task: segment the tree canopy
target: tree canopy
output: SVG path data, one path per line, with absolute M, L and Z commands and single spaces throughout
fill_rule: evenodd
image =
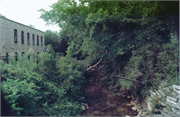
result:
M 49 24 L 57 24 L 63 29 L 60 33 L 62 39 L 66 40 L 68 44 L 66 57 L 76 57 L 79 59 L 84 59 L 92 65 L 96 62 L 103 56 L 105 51 L 108 50 L 108 52 L 103 59 L 101 64 L 104 65 L 103 69 L 103 73 L 108 76 L 107 80 L 114 88 L 120 86 L 124 89 L 129 89 L 143 87 L 139 85 L 133 86 L 133 82 L 121 79 L 121 83 L 115 84 L 115 86 L 113 82 L 119 82 L 119 79 L 112 79 L 111 74 L 122 75 L 122 76 L 146 82 L 143 86 L 147 87 L 148 84 L 154 85 L 149 81 L 158 79 L 158 77 L 151 77 L 156 71 L 151 71 L 151 75 L 146 77 L 146 80 L 141 76 L 142 72 L 138 66 L 139 62 L 136 66 L 132 66 L 133 70 L 129 70 L 130 68 L 126 69 L 133 56 L 135 57 L 134 52 L 139 50 L 145 47 L 153 48 L 154 43 L 158 47 L 170 42 L 170 34 L 174 32 L 175 28 L 173 16 L 177 15 L 179 14 L 178 5 L 179 2 L 172 2 L 150 1 L 90 1 L 82 0 L 78 6 L 75 0 L 68 1 L 64 0 L 61 0 L 51 6 L 52 10 L 48 11 L 41 9 L 41 18 Z M 143 52 L 137 55 L 145 54 L 143 60 L 152 54 L 141 51 Z M 148 69 L 154 69 L 158 61 L 151 63 L 155 65 Z M 147 63 L 143 68 L 147 67 L 149 63 Z M 133 73 L 136 76 L 129 75 Z M 156 54 L 161 51 L 157 51 Z M 143 61 L 140 58 L 139 61 Z M 88 3 L 88 5 L 84 4 Z

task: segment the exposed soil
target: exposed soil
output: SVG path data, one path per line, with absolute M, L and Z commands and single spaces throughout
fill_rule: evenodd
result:
M 108 89 L 108 87 L 106 83 L 104 82 L 100 82 L 100 78 L 101 79 L 104 77 L 99 73 L 101 72 L 94 72 L 89 79 L 89 81 L 84 91 L 85 96 L 84 94 L 86 100 L 88 104 L 88 108 L 86 108 L 81 115 L 82 116 L 126 116 L 124 115 L 134 116 L 138 114 L 137 111 L 130 109 L 133 107 L 129 105 L 129 104 L 131 100 L 129 99 L 118 96 Z

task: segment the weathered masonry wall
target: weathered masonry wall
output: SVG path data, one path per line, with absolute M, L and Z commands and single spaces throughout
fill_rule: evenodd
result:
M 30 48 L 34 49 L 33 50 L 36 54 L 41 52 L 44 46 L 45 41 L 44 40 L 44 32 L 41 31 L 22 24 L 8 19 L 3 17 L 0 17 L 0 53 L 1 59 L 5 59 L 8 52 L 11 56 L 15 56 L 15 53 L 19 51 L 21 53 L 29 54 L 28 53 Z M 34 45 L 33 42 L 33 33 L 34 35 Z M 22 37 L 24 37 L 23 42 L 22 41 Z M 16 34 L 15 33 L 15 29 L 17 32 L 17 34 Z M 15 41 L 15 39 L 17 37 L 17 41 Z M 17 36 L 15 38 L 15 35 Z M 39 38 L 39 39 L 36 38 L 40 37 Z M 39 46 L 38 44 L 39 41 Z M 23 30 L 23 34 L 22 32 Z
M 164 95 L 165 99 L 160 102 L 161 106 L 159 109 L 154 109 L 155 112 L 159 112 L 162 114 L 154 114 L 154 117 L 180 117 L 180 86 L 174 85 L 172 86 L 171 86 L 164 88 L 161 90 L 151 91 L 151 97 L 148 98 L 152 98 L 151 99 L 156 96 L 161 97 L 163 97 Z

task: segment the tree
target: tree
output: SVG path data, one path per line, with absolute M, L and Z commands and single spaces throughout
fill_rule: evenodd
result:
M 35 28 L 35 26 L 30 24 L 29 27 L 34 28 Z
M 5 16 L 0 14 L 0 17 L 7 18 Z
M 141 48 L 146 47 L 144 48 L 151 47 L 155 43 L 158 47 L 170 42 L 170 35 L 173 31 L 174 27 L 171 16 L 170 15 L 174 13 L 168 11 L 169 8 L 165 2 L 157 1 L 93 1 L 81 1 L 79 7 L 74 0 L 71 1 L 61 0 L 51 6 L 53 10 L 47 11 L 42 9 L 40 10 L 42 13 L 41 18 L 49 24 L 54 23 L 59 25 L 63 30 L 61 34 L 65 40 L 66 38 L 68 45 L 66 57 L 73 57 L 82 58 L 90 64 L 97 62 L 103 55 L 104 57 L 102 61 L 104 74 L 108 76 L 107 79 L 111 87 L 115 88 L 120 87 L 124 90 L 129 89 L 129 90 L 138 89 L 148 89 L 147 85 L 148 86 L 153 85 L 153 83 L 146 82 L 142 85 L 134 85 L 134 83 L 123 80 L 119 78 L 113 79 L 111 74 L 120 75 L 124 77 L 128 76 L 132 79 L 140 80 L 152 80 L 157 83 L 157 77 L 146 77 L 146 79 L 143 79 L 144 77 L 140 75 L 135 77 L 130 76 L 127 71 L 129 70 L 127 66 L 132 63 L 133 59 L 133 52 L 137 51 Z M 141 74 L 138 65 L 134 66 L 131 72 Z M 142 51 L 145 55 L 144 59 L 154 54 L 154 49 L 153 52 L 147 53 Z M 145 60 L 146 65 L 142 66 L 144 68 L 148 67 L 149 63 L 153 61 L 149 61 Z M 104 56 L 104 53 L 108 49 L 108 53 Z M 151 72 L 150 76 L 154 75 L 155 72 Z M 170 2 L 170 6 L 175 3 Z M 87 2 L 88 6 L 83 5 Z M 153 66 L 149 66 L 153 69 L 155 65 Z M 138 58 L 139 62 L 142 60 Z M 118 83 L 120 81 L 125 83 Z M 117 83 L 114 87 L 115 82 Z M 177 11 L 177 8 L 174 10 Z M 156 54 L 159 52 L 155 52 Z
M 62 38 L 62 36 L 57 32 L 53 32 L 49 30 L 47 30 L 44 35 L 45 39 L 45 45 L 51 44 L 54 51 L 56 52 L 63 53 L 61 54 L 66 55 L 66 52 L 65 52 L 67 49 L 68 43 L 67 45 L 67 40 Z

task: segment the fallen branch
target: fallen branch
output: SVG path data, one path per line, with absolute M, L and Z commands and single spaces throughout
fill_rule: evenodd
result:
M 96 67 L 102 60 L 104 56 L 108 51 L 107 49 L 106 51 L 99 61 L 94 65 L 90 67 L 85 71 L 87 71 L 92 68 Z
M 92 70 L 87 72 L 90 73 L 97 70 L 101 69 L 104 65 L 100 66 L 99 68 L 95 69 L 90 69 Z
M 135 82 L 141 83 L 144 84 L 142 82 L 131 79 L 122 77 L 121 76 L 113 75 L 111 76 L 113 77 L 117 77 L 123 79 L 129 80 Z

